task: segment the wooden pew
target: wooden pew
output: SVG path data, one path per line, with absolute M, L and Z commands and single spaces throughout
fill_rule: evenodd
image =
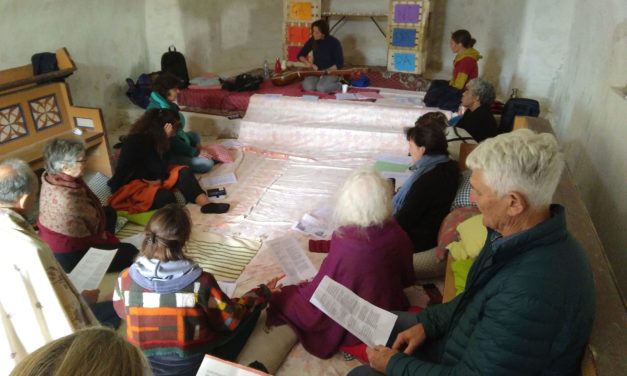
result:
M 595 320 L 588 346 L 582 360 L 582 376 L 593 376 L 597 375 L 606 376 L 624 374 L 627 367 L 627 312 L 617 287 L 611 267 L 606 257 L 604 249 L 573 179 L 568 165 L 564 170 L 554 196 L 554 202 L 565 206 L 568 229 L 587 251 L 594 275 L 596 291 L 596 307 Z M 550 123 L 544 119 L 531 117 L 516 117 L 514 123 L 514 129 L 528 128 L 538 132 L 544 132 L 553 133 Z M 443 295 L 443 302 L 449 301 L 455 296 L 454 281 L 449 258 L 445 276 L 445 285 Z
M 66 49 L 61 47 L 56 53 L 59 71 L 34 76 L 31 65 L 27 65 L 0 71 L 0 159 L 17 158 L 25 160 L 35 169 L 43 167 L 43 148 L 47 142 L 58 137 L 82 140 L 86 144 L 88 161 L 86 168 L 90 171 L 98 171 L 108 176 L 112 174 L 108 142 L 100 109 L 73 106 L 68 85 L 64 82 L 36 83 L 45 79 L 64 77 L 76 70 L 75 65 Z

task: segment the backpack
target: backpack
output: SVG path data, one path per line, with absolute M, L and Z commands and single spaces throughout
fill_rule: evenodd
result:
M 37 53 L 31 56 L 31 60 L 33 71 L 33 75 L 35 76 L 47 73 L 54 72 L 59 70 L 55 53 L 43 52 L 45 53 Z M 71 73 L 66 76 L 52 79 L 42 80 L 37 81 L 37 84 L 42 84 L 48 82 L 63 82 L 65 77 L 69 76 Z
M 246 91 L 250 91 L 259 89 L 259 85 L 263 82 L 263 78 L 260 76 L 255 76 L 248 74 L 244 73 L 237 76 L 233 79 L 223 80 L 219 80 L 222 84 L 222 88 L 229 91 L 235 91 L 239 92 Z
M 511 98 L 506 103 L 502 112 L 499 128 L 499 133 L 506 133 L 512 131 L 515 116 L 527 116 L 538 117 L 539 113 L 540 113 L 538 101 L 532 99 L 522 98 Z
M 134 82 L 131 78 L 127 78 L 126 80 L 128 87 L 126 94 L 131 101 L 133 103 L 146 110 L 150 100 L 150 95 L 152 91 L 152 86 L 154 81 L 160 72 L 153 72 L 151 73 L 146 73 L 140 74 L 136 82 Z
M 168 51 L 163 54 L 161 60 L 161 68 L 162 72 L 166 72 L 170 73 L 174 75 L 183 81 L 183 86 L 180 88 L 187 88 L 189 85 L 189 77 L 185 58 L 183 54 L 177 51 L 174 45 L 171 45 L 168 49 Z

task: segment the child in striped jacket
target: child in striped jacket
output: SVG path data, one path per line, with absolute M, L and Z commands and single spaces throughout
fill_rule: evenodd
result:
M 276 278 L 248 292 L 239 298 L 231 299 L 221 290 L 212 274 L 203 271 L 197 263 L 185 258 L 183 249 L 191 234 L 191 220 L 185 208 L 177 205 L 168 205 L 155 213 L 147 224 L 139 257 L 132 266 L 121 272 L 114 293 L 114 306 L 119 316 L 126 320 L 128 340 L 143 350 L 151 365 L 154 375 L 195 375 L 206 352 L 224 359 L 234 360 L 246 342 L 254 327 L 261 311 L 266 305 L 273 291 L 278 291 Z

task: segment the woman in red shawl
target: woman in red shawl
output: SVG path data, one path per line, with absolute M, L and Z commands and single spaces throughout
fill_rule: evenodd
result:
M 330 243 L 330 251 L 313 280 L 296 286 L 288 286 L 272 296 L 268 313 L 268 325 L 288 324 L 295 331 L 306 350 L 319 358 L 329 358 L 342 346 L 358 345 L 359 340 L 309 302 L 312 295 L 325 275 L 348 288 L 367 301 L 385 310 L 404 310 L 408 308 L 408 301 L 402 289 L 411 285 L 414 279 L 412 259 L 413 250 L 411 241 L 392 216 L 392 186 L 373 169 L 355 171 L 341 187 L 334 212 L 334 219 L 337 226 Z

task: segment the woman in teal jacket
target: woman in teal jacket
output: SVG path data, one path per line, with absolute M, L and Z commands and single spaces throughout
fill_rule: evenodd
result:
M 185 120 L 183 114 L 179 111 L 181 122 L 180 120 L 181 127 L 174 136 L 170 140 L 170 150 L 167 158 L 169 163 L 173 164 L 189 166 L 194 173 L 204 173 L 209 171 L 215 164 L 210 155 L 205 151 L 200 143 L 200 136 L 195 132 L 184 132 Z M 146 110 L 161 108 L 180 110 L 178 106 L 174 103 L 179 92 L 180 80 L 175 76 L 169 73 L 166 72 L 159 74 L 153 86 L 153 91 L 150 96 L 150 102 Z

